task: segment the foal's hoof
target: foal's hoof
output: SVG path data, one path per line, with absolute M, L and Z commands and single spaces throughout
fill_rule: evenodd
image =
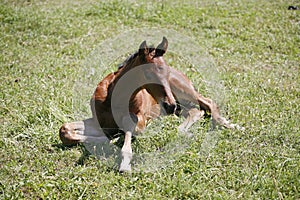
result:
M 192 138 L 194 135 L 185 128 L 183 127 L 178 127 L 178 132 L 179 134 L 188 138 Z
M 241 131 L 245 131 L 245 128 L 241 126 L 240 126 L 237 124 L 232 124 L 231 123 L 230 128 L 235 129 Z
M 130 165 L 125 164 L 121 164 L 119 170 L 120 173 L 130 173 L 131 171 L 131 165 L 129 164 Z
M 74 138 L 72 134 L 72 130 L 74 129 L 70 124 L 66 123 L 64 124 L 63 124 L 59 131 L 59 136 L 63 144 L 64 145 L 69 146 L 73 146 L 80 143 L 80 141 L 79 140 Z
M 119 172 L 131 172 L 131 164 L 130 164 L 132 157 L 132 152 L 128 152 L 125 151 L 121 152 L 122 157 L 122 161 L 120 165 Z

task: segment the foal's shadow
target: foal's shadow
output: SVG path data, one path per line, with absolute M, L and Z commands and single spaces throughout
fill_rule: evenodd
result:
M 64 151 L 70 150 L 74 148 L 78 148 L 79 147 L 81 149 L 82 153 L 80 157 L 75 164 L 76 165 L 84 165 L 85 161 L 90 157 L 92 156 L 97 158 L 104 162 L 108 162 L 106 163 L 113 168 L 114 168 L 119 165 L 121 161 L 120 152 L 124 142 L 124 136 L 121 136 L 117 139 L 116 139 L 114 143 L 107 142 L 99 143 L 87 143 L 71 145 L 57 144 L 53 144 L 52 147 L 63 150 Z
M 60 149 L 64 151 L 71 150 L 71 149 L 80 147 L 82 152 L 82 154 L 78 160 L 75 164 L 76 165 L 83 165 L 85 160 L 92 155 L 84 146 L 85 145 L 80 144 L 70 145 L 65 145 L 61 143 L 62 144 L 54 144 L 51 146 L 57 149 Z

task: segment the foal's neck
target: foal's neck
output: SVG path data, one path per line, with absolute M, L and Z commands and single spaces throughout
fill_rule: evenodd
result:
M 130 70 L 142 64 L 139 61 L 140 57 L 139 59 L 139 56 L 136 56 L 132 58 L 133 59 L 128 60 L 120 70 L 120 74 L 119 72 L 118 77 L 121 77 Z
M 144 83 L 142 69 L 139 57 L 136 57 L 121 68 L 120 68 L 116 74 L 116 77 L 112 83 L 110 84 L 109 95 L 110 100 L 115 97 L 118 98 L 113 100 L 116 104 L 121 105 L 125 104 L 128 105 L 128 103 L 132 96 L 133 96 L 142 89 L 143 83 Z

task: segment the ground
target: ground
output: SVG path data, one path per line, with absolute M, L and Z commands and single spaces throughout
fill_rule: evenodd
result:
M 190 1 L 183 3 L 179 1 L 119 1 L 115 0 L 102 2 L 93 0 L 83 1 L 34 1 L 0 1 L 0 50 L 1 101 L 0 108 L 1 135 L 0 146 L 0 199 L 263 199 L 300 199 L 300 136 L 299 132 L 300 77 L 299 73 L 300 53 L 300 25 L 299 10 L 288 10 L 289 5 L 299 6 L 299 1 L 264 1 L 252 0 L 230 1 Z M 244 126 L 246 131 L 232 130 L 220 130 L 210 132 L 210 120 L 201 121 L 192 128 L 197 134 L 189 144 L 170 164 L 156 170 L 149 171 L 137 170 L 130 175 L 119 174 L 117 170 L 95 156 L 88 156 L 84 146 L 62 147 L 57 131 L 63 122 L 81 119 L 89 115 L 88 105 L 90 97 L 98 81 L 107 73 L 116 69 L 117 63 L 125 57 L 120 49 L 104 49 L 104 54 L 98 55 L 92 54 L 102 45 L 129 30 L 146 29 L 152 30 L 153 26 L 158 29 L 171 30 L 193 38 L 194 43 L 207 53 L 215 73 L 211 74 L 201 72 L 196 64 L 189 62 L 183 55 L 187 52 L 170 52 L 165 56 L 168 63 L 186 73 L 200 92 L 220 103 L 222 113 L 233 122 Z M 164 147 L 171 141 L 177 141 L 177 127 L 180 119 L 172 116 L 152 123 L 148 132 L 160 131 L 152 137 L 142 137 L 136 141 L 134 148 L 136 154 L 147 151 L 151 152 Z M 100 69 L 101 65 L 91 64 L 91 59 L 95 56 L 109 64 L 106 69 Z M 210 86 L 206 79 L 211 79 L 220 86 Z M 133 36 L 134 46 L 138 46 L 142 41 L 135 41 Z M 169 39 L 170 48 L 175 44 Z M 218 87 L 214 92 L 208 89 Z M 132 51 L 132 43 L 127 43 Z

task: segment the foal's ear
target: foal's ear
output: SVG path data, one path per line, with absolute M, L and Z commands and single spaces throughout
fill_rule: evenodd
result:
M 143 41 L 140 45 L 139 50 L 139 56 L 143 56 L 148 54 L 149 52 L 148 53 L 148 48 L 146 42 L 147 41 Z
M 164 38 L 163 36 L 163 39 L 161 43 L 157 46 L 156 51 L 156 55 L 154 56 L 160 57 L 158 56 L 163 56 L 163 54 L 167 51 L 168 45 L 168 41 L 165 36 Z

